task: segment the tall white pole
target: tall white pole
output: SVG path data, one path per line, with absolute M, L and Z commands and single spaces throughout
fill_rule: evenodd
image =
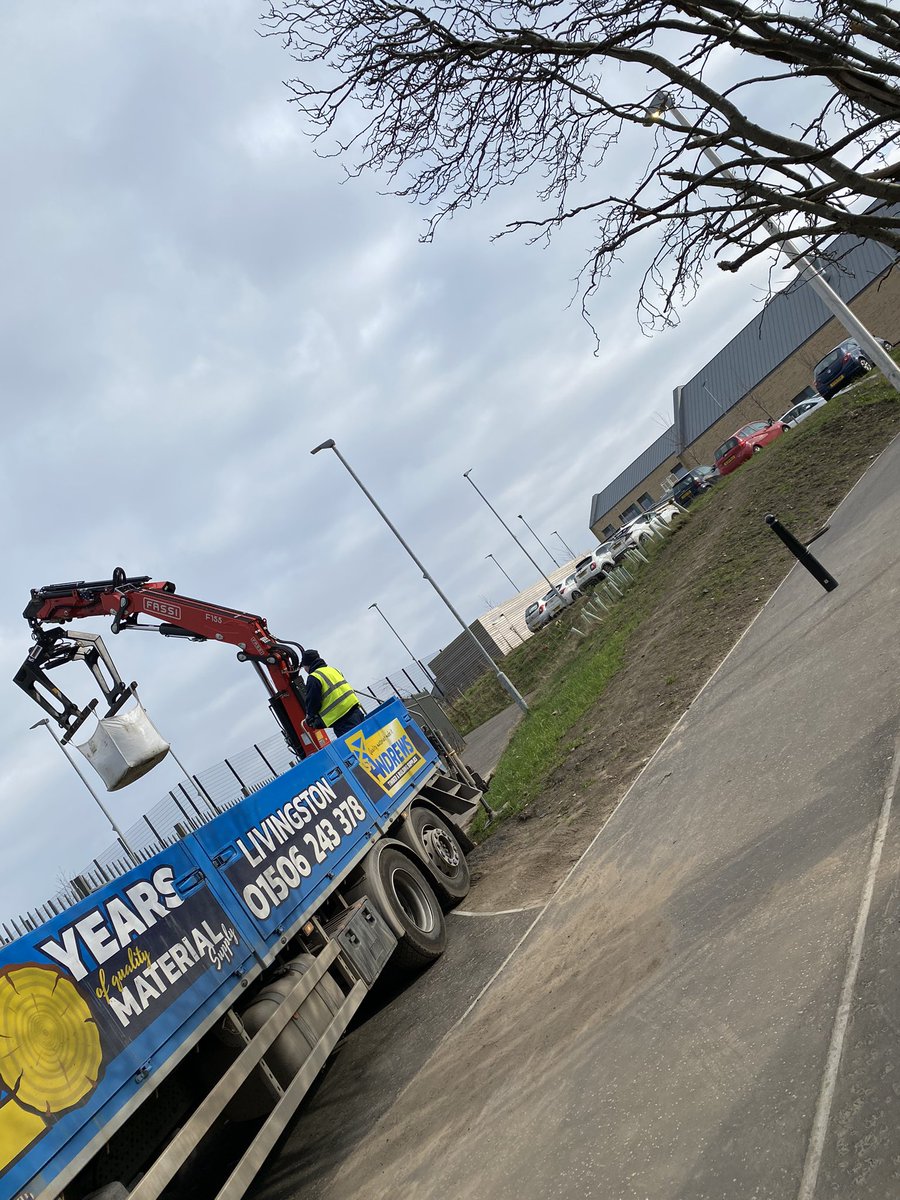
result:
M 812 259 L 786 234 L 773 219 L 763 221 L 764 227 L 771 236 L 778 237 L 785 252 L 800 269 L 801 277 L 809 283 L 829 311 L 860 344 L 870 361 L 881 370 L 894 389 L 900 392 L 900 368 L 871 333 L 854 314 L 827 282 Z M 682 111 L 670 102 L 666 94 L 654 97 L 652 116 L 657 119 L 666 112 L 670 112 L 681 127 L 689 133 L 701 127 L 691 123 Z M 738 177 L 724 163 L 717 153 L 705 145 L 700 151 L 726 179 L 737 181 Z
M 338 449 L 333 438 L 329 439 L 311 450 L 313 455 L 325 449 L 331 449 L 400 543 L 419 568 L 426 579 L 475 645 L 478 651 L 486 660 L 501 684 L 518 706 L 527 714 L 529 710 L 526 702 L 514 685 L 500 669 L 483 646 L 408 544 L 387 515 Z

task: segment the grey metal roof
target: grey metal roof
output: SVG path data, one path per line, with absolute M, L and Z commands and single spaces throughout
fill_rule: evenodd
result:
M 669 457 L 691 443 L 791 355 L 829 319 L 830 314 L 809 285 L 797 278 L 765 304 L 759 314 L 680 390 L 680 399 L 676 397 L 673 426 L 658 438 L 592 500 L 590 526 L 611 509 Z M 834 239 L 819 263 L 829 283 L 847 303 L 896 263 L 895 253 L 877 241 L 842 235 Z
M 601 516 L 611 509 L 626 495 L 654 470 L 665 462 L 667 458 L 677 454 L 677 443 L 674 425 L 670 427 L 640 454 L 637 459 L 633 462 L 599 493 L 593 497 L 589 524 L 592 526 Z
M 826 323 L 831 315 L 809 284 L 797 278 L 771 299 L 753 320 L 683 387 L 678 434 L 682 446 L 692 443 L 727 410 L 736 404 Z M 836 260 L 825 267 L 826 279 L 847 303 L 887 270 L 894 262 L 893 252 L 877 242 L 843 235 L 829 245 L 829 259 Z

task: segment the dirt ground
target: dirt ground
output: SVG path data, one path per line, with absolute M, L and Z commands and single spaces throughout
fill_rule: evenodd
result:
M 572 747 L 561 766 L 550 774 L 536 798 L 519 814 L 506 820 L 469 856 L 474 885 L 464 906 L 469 911 L 489 912 L 545 902 L 611 814 L 630 785 L 795 561 L 764 522 L 765 513 L 773 512 L 804 542 L 812 536 L 900 427 L 900 404 L 884 384 L 859 388 L 829 403 L 826 421 L 812 420 L 789 432 L 692 506 L 692 518 L 657 549 L 631 589 L 643 614 L 630 638 L 624 664 L 594 705 L 565 738 Z M 810 588 L 821 586 L 810 575 Z

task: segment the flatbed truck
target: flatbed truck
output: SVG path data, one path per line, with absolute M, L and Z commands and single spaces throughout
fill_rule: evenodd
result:
M 469 889 L 464 826 L 480 799 L 480 791 L 454 773 L 401 701 L 381 705 L 356 729 L 334 742 L 306 727 L 296 654 L 270 637 L 262 619 L 179 597 L 172 586 L 116 572 L 112 580 L 37 588 L 26 611 L 36 644 L 15 680 L 71 735 L 96 707 L 78 708 L 49 680 L 49 669 L 80 659 L 100 678 L 96 641 L 61 628 L 77 616 L 111 613 L 118 632 L 144 613 L 166 622 L 168 635 L 201 638 L 210 611 L 220 620 L 211 624 L 269 676 L 270 703 L 299 761 L 286 773 L 98 889 L 0 949 L 0 1200 L 151 1200 L 176 1194 L 179 1183 L 210 1137 L 233 1125 L 254 1132 L 214 1194 L 221 1200 L 237 1200 L 246 1190 L 382 971 L 421 968 L 442 954 L 446 936 L 444 915 Z M 112 713 L 134 692 L 115 676 L 102 687 Z

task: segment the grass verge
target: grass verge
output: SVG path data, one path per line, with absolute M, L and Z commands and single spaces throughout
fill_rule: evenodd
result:
M 900 404 L 894 391 L 878 376 L 837 397 L 799 427 L 790 431 L 692 505 L 690 520 L 650 552 L 650 561 L 635 572 L 636 580 L 608 616 L 582 639 L 569 632 L 579 616 L 578 605 L 503 660 L 504 669 L 529 699 L 531 713 L 517 729 L 494 774 L 489 799 L 503 814 L 501 821 L 476 823 L 474 833 L 483 839 L 513 814 L 570 820 L 621 793 L 795 561 L 763 522 L 771 510 L 804 542 L 822 524 L 872 460 L 900 429 Z M 477 724 L 505 708 L 509 701 L 492 678 L 478 682 L 464 700 Z

